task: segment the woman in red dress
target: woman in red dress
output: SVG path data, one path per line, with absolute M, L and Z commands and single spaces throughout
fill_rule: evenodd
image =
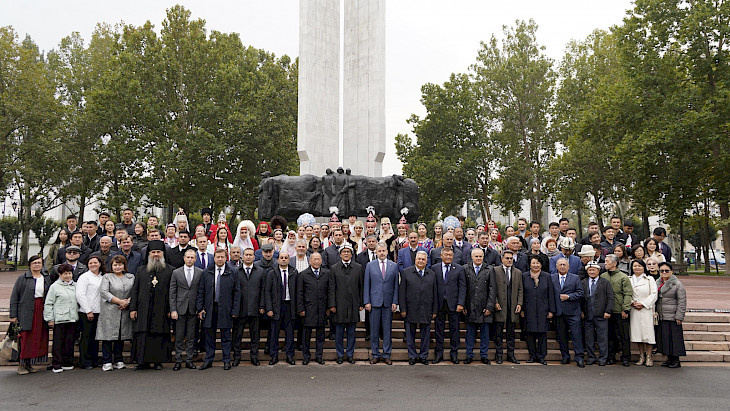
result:
M 21 375 L 38 372 L 31 366 L 48 361 L 49 332 L 47 324 L 43 319 L 44 301 L 46 295 L 51 284 L 49 274 L 42 271 L 43 263 L 41 256 L 35 255 L 29 259 L 29 270 L 18 277 L 12 290 L 10 302 L 10 322 L 19 324 L 21 328 L 20 339 L 20 359 L 17 374 Z

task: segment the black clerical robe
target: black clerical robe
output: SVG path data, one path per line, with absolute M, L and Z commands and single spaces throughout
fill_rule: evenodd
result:
M 139 364 L 148 363 L 157 363 L 170 361 L 171 351 L 169 292 L 172 269 L 171 265 L 166 265 L 164 269 L 156 272 L 148 272 L 147 267 L 140 267 L 137 272 L 131 294 L 130 311 L 137 311 L 137 317 L 133 327 L 135 335 L 137 360 Z

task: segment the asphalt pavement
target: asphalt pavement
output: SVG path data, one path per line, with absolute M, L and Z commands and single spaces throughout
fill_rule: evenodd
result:
M 289 366 L 281 363 L 275 366 L 242 366 L 224 372 L 220 364 L 209 370 L 182 370 L 174 373 L 168 364 L 163 371 L 133 371 L 129 369 L 103 372 L 99 369 L 67 371 L 59 374 L 43 371 L 33 375 L 17 376 L 13 367 L 0 367 L 0 395 L 3 410 L 41 407 L 55 409 L 258 409 L 404 409 L 408 410 L 425 409 L 602 409 L 621 410 L 642 409 L 727 409 L 730 402 L 730 366 L 687 366 L 674 370 L 658 367 L 589 366 L 582 370 L 573 365 L 427 365 L 370 365 L 362 364 Z

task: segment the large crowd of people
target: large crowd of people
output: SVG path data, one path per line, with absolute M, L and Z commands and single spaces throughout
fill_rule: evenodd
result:
M 449 337 L 448 358 L 457 365 L 460 361 L 460 323 L 466 323 L 465 364 L 476 362 L 474 350 L 479 335 L 478 360 L 488 365 L 489 343 L 494 341 L 495 362 L 520 363 L 515 354 L 516 329 L 527 344 L 530 363 L 546 364 L 548 330 L 555 329 L 563 364 L 630 366 L 632 342 L 639 346 L 637 365 L 653 366 L 653 352 L 667 355 L 663 367 L 678 368 L 685 353 L 682 326 L 687 304 L 683 285 L 673 273 L 671 249 L 664 241 L 667 232 L 659 226 L 650 238 L 640 241 L 633 232 L 633 223 L 616 217 L 601 231 L 594 221 L 582 239 L 566 218 L 550 223 L 545 234 L 539 222 L 522 219 L 501 230 L 494 222 L 466 228 L 463 220 L 450 216 L 430 227 L 423 222 L 410 226 L 403 217 L 393 230 L 390 219 L 370 214 L 364 222 L 352 215 L 341 221 L 335 213 L 326 224 L 301 216 L 293 230 L 282 216 L 256 224 L 246 219 L 231 231 L 222 212 L 214 224 L 212 209 L 204 208 L 201 223 L 192 229 L 183 210 L 164 228 L 155 215 L 135 221 L 133 209 L 125 209 L 118 224 L 106 212 L 80 226 L 75 216 L 70 215 L 44 260 L 39 255 L 29 258 L 29 270 L 18 277 L 10 299 L 10 321 L 20 326 L 20 359 L 17 374 L 37 373 L 36 365 L 48 362 L 49 328 L 53 329 L 51 370 L 56 374 L 77 367 L 107 371 L 126 367 L 122 354 L 125 341 L 130 341 L 134 370 L 162 369 L 164 362 L 174 362 L 173 370 L 210 368 L 216 358 L 218 335 L 224 370 L 238 366 L 242 359 L 242 339 L 247 328 L 250 336 L 249 361 L 257 367 L 265 354 L 270 365 L 278 363 L 281 350 L 288 364 L 295 365 L 295 350 L 302 350 L 303 366 L 313 361 L 324 365 L 323 352 L 326 337 L 335 341 L 337 363 L 354 363 L 356 324 L 364 317 L 371 364 L 391 364 L 393 316 L 404 319 L 409 364 L 429 364 L 429 351 L 433 349 L 433 364 L 445 361 L 446 323 Z M 268 330 L 266 342 L 261 341 L 259 330 Z M 79 359 L 73 355 L 78 343 Z M 202 353 L 203 363 L 194 363 Z

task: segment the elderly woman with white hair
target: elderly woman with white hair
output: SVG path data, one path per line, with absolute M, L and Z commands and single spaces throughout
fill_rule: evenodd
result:
M 252 221 L 248 220 L 244 220 L 239 223 L 236 232 L 236 236 L 232 244 L 238 246 L 243 250 L 247 248 L 251 248 L 255 251 L 259 249 L 259 245 L 256 239 L 252 237 L 255 232 L 255 227 Z

